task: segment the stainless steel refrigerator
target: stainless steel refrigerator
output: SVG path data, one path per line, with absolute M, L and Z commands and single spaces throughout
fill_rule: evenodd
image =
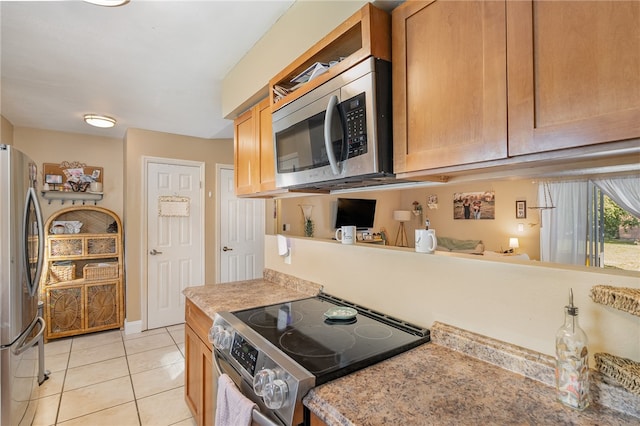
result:
M 0 404 L 0 422 L 1 426 L 30 425 L 34 417 L 38 386 L 45 378 L 44 365 L 43 334 L 45 326 L 38 304 L 38 286 L 42 269 L 44 244 L 43 223 L 36 191 L 37 172 L 36 165 L 25 155 L 12 146 L 0 144 Z

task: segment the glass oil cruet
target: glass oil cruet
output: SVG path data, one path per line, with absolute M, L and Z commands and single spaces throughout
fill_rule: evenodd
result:
M 569 298 L 569 305 L 565 306 L 565 319 L 564 324 L 558 331 L 556 335 L 556 371 L 555 369 L 557 399 L 564 404 L 575 409 L 582 410 L 588 406 L 590 401 L 589 390 L 588 343 L 586 334 L 579 325 L 578 318 L 578 308 L 574 306 L 572 289 L 570 289 Z

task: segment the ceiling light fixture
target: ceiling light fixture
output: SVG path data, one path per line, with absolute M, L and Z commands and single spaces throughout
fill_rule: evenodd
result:
M 92 114 L 85 114 L 83 118 L 86 123 L 92 126 L 102 128 L 110 128 L 115 126 L 116 122 L 114 118 L 102 115 Z
M 85 2 L 100 6 L 111 7 L 115 7 L 123 5 L 129 2 L 129 0 L 84 0 Z

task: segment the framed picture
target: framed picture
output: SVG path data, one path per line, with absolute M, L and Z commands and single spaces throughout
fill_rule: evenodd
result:
M 516 201 L 516 218 L 519 219 L 525 219 L 526 217 L 526 201 L 522 200 L 518 200 L 520 201 Z
M 490 190 L 486 191 L 476 192 L 466 192 L 454 193 L 453 208 L 454 214 L 453 218 L 457 220 L 460 219 L 495 219 L 495 192 Z
M 58 175 L 46 174 L 45 177 L 45 183 L 54 184 L 61 184 L 62 182 L 62 175 Z

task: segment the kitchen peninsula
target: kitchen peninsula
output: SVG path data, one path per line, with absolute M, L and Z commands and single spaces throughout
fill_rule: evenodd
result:
M 615 410 L 596 403 L 582 413 L 564 407 L 555 401 L 552 384 L 553 370 L 551 357 L 437 322 L 431 326 L 432 341 L 395 357 L 320 386 L 310 392 L 303 401 L 317 419 L 328 425 L 422 424 L 507 423 L 520 423 L 525 420 L 533 423 L 614 424 L 636 424 L 640 418 L 639 399 L 615 386 L 593 385 L 596 402 L 609 405 L 613 400 L 617 405 Z M 184 293 L 190 303 L 206 314 L 209 326 L 217 311 L 243 309 L 261 304 L 278 303 L 308 296 L 320 290 L 320 286 L 267 268 L 263 279 L 185 289 Z M 187 335 L 191 326 L 187 313 Z M 191 358 L 187 355 L 187 373 Z

